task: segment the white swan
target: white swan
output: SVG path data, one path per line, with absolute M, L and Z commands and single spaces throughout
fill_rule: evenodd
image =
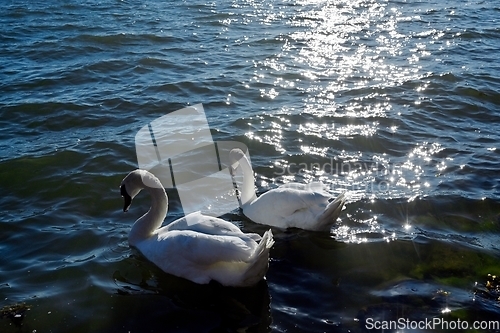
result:
M 229 152 L 230 169 L 233 175 L 239 167 L 244 177 L 239 184 L 241 207 L 244 215 L 256 223 L 283 228 L 288 228 L 292 227 L 316 231 L 329 231 L 341 212 L 346 200 L 345 192 L 341 194 L 331 202 L 331 197 L 323 188 L 323 184 L 318 182 L 306 185 L 297 183 L 290 183 L 282 185 L 276 189 L 272 189 L 257 197 L 255 192 L 253 171 L 249 161 L 241 149 L 237 148 Z
M 147 190 L 152 198 L 152 205 L 148 212 L 137 220 L 133 225 L 129 235 L 129 244 L 137 249 L 149 260 L 164 271 L 200 284 L 205 284 L 214 280 L 225 286 L 251 286 L 261 280 L 267 272 L 269 259 L 269 251 L 274 242 L 270 229 L 261 237 L 257 234 L 245 234 L 237 227 L 231 223 L 218 218 L 203 215 L 198 212 L 192 213 L 169 224 L 160 228 L 166 216 L 168 205 L 168 198 L 163 187 L 157 177 L 145 170 L 134 170 L 125 177 L 121 184 L 121 194 L 125 199 L 124 211 L 128 211 L 133 198 L 143 189 Z

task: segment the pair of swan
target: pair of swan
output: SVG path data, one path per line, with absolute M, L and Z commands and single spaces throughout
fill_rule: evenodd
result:
M 214 280 L 225 286 L 252 286 L 265 277 L 268 268 L 269 252 L 274 242 L 271 230 L 266 231 L 263 236 L 253 233 L 244 233 L 232 223 L 218 218 L 204 215 L 199 212 L 192 213 L 161 228 L 168 209 L 168 197 L 159 179 L 148 171 L 139 169 L 131 172 L 123 179 L 120 190 L 125 202 L 123 210 L 127 212 L 134 198 L 143 188 L 150 193 L 152 200 L 150 210 L 134 222 L 129 235 L 129 244 L 137 249 L 149 260 L 165 272 L 202 284 L 206 284 Z M 312 191 L 304 186 L 292 185 L 285 185 L 269 191 L 257 198 L 254 189 L 254 180 L 249 161 L 240 149 L 234 149 L 230 152 L 231 172 L 235 173 L 240 166 L 244 174 L 241 186 L 241 200 L 243 213 L 254 222 L 283 228 L 294 227 L 312 230 L 328 230 L 338 217 L 346 200 L 343 194 L 329 203 L 330 197 L 325 193 Z

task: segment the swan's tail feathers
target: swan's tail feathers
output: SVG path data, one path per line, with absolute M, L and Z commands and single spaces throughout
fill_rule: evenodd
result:
M 329 203 L 325 209 L 318 218 L 318 222 L 315 229 L 317 231 L 329 231 L 334 223 L 335 223 L 341 212 L 347 199 L 346 192 L 342 192 L 339 196 Z
M 269 266 L 269 254 L 270 250 L 274 243 L 273 236 L 271 229 L 265 232 L 256 249 L 249 260 L 249 264 L 247 269 L 243 277 L 243 285 L 248 286 L 254 285 L 264 278 Z

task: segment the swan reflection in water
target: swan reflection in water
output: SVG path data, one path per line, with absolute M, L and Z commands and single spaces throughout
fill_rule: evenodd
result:
M 270 297 L 267 280 L 262 280 L 253 286 L 244 288 L 226 287 L 214 282 L 202 285 L 165 273 L 148 261 L 137 250 L 133 250 L 132 254 L 120 262 L 121 269 L 115 272 L 113 277 L 116 285 L 115 304 L 122 310 L 112 312 L 122 317 L 112 319 L 116 323 L 121 323 L 120 327 L 133 331 L 150 331 L 202 332 L 215 331 L 262 332 L 269 331 L 272 320 L 270 310 Z

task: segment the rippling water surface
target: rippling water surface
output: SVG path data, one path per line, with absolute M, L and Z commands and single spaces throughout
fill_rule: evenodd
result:
M 362 332 L 372 320 L 460 320 L 472 326 L 475 321 L 500 319 L 500 287 L 493 275 L 500 275 L 500 145 L 500 66 L 497 59 L 500 50 L 499 5 L 484 1 L 386 1 L 382 0 L 326 1 L 52 1 L 2 1 L 0 5 L 0 127 L 0 232 L 0 280 L 1 332 L 338 332 Z M 148 209 L 149 197 L 140 196 L 129 214 L 123 214 L 118 185 L 127 172 L 137 167 L 134 138 L 139 128 L 167 113 L 202 102 L 215 140 L 237 140 L 249 146 L 259 194 L 284 182 L 322 180 L 334 195 L 348 189 L 350 196 L 348 204 L 329 234 L 277 229 L 267 279 L 255 287 L 242 290 L 196 285 L 161 272 L 128 247 L 127 236 L 133 221 Z M 267 228 L 248 221 L 237 211 L 225 216 L 246 231 L 262 233 Z M 168 222 L 183 215 L 176 193 L 169 192 L 171 199 Z M 29 310 L 19 317 L 7 316 L 6 307 L 24 303 Z M 413 331 L 430 331 L 427 326 Z

